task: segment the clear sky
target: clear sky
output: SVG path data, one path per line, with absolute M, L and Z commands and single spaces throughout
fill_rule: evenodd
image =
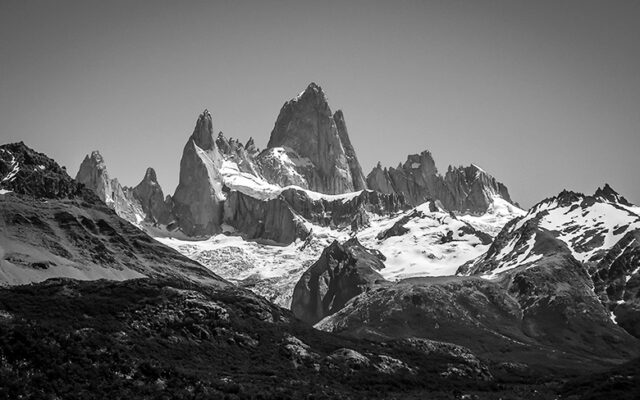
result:
M 526 207 L 565 188 L 590 193 L 606 181 L 634 203 L 640 202 L 640 0 L 502 1 L 268 1 L 62 1 L 0 0 L 0 143 L 22 141 L 56 159 L 74 176 L 84 155 L 95 149 L 101 150 L 111 174 L 127 186 L 140 182 L 147 166 L 153 166 L 166 193 L 172 193 L 177 184 L 180 156 L 198 115 L 206 107 L 213 113 L 215 129 L 245 141 L 252 135 L 260 149 L 265 146 L 281 105 L 314 81 L 324 88 L 333 110 L 343 108 L 349 132 L 365 174 L 378 162 L 395 166 L 409 154 L 430 149 L 441 172 L 450 164 L 478 164 L 507 185 L 514 199 Z

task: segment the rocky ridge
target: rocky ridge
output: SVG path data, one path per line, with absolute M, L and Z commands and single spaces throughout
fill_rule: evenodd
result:
M 148 168 L 141 182 L 133 188 L 122 186 L 116 178 L 110 178 L 105 161 L 99 151 L 94 151 L 89 155 L 85 156 L 76 176 L 75 180 L 95 192 L 98 197 L 108 206 L 113 209 L 118 215 L 137 226 L 144 228 L 145 223 L 155 227 L 159 224 L 166 225 L 172 221 L 172 200 L 169 195 L 166 199 L 157 180 L 156 171 L 152 168 Z
M 493 279 L 513 279 L 517 275 L 522 276 L 535 273 L 539 265 L 558 264 L 556 260 L 561 259 L 566 271 L 557 270 L 557 275 L 573 269 L 576 282 L 582 282 L 585 291 L 591 293 L 590 300 L 599 299 L 612 320 L 631 333 L 638 336 L 638 322 L 640 318 L 640 260 L 637 242 L 640 232 L 640 208 L 632 205 L 607 185 L 602 189 L 598 189 L 593 196 L 567 191 L 538 203 L 524 216 L 513 220 L 505 226 L 486 253 L 461 267 L 457 273 L 467 275 L 481 275 Z M 547 299 L 558 295 L 553 290 L 545 295 Z M 531 287 L 539 286 L 534 279 Z M 573 301 L 581 297 L 573 296 Z
M 87 280 L 103 279 L 124 280 L 148 277 L 157 278 L 162 277 L 213 285 L 227 285 L 226 281 L 196 262 L 157 242 L 142 231 L 120 217 L 91 190 L 74 180 L 54 161 L 22 144 L 0 146 L 0 153 L 12 161 L 13 168 L 0 176 L 4 193 L 0 195 L 0 227 L 0 285 L 19 285 L 59 277 Z
M 409 155 L 404 164 L 399 164 L 397 168 L 383 168 L 380 163 L 367 175 L 367 184 L 369 188 L 384 193 L 396 193 L 403 194 L 409 204 L 417 205 L 429 200 L 439 201 L 445 209 L 463 213 L 485 213 L 493 202 L 494 198 L 498 197 L 508 202 L 513 203 L 506 187 L 486 172 L 473 164 L 467 167 L 449 167 L 444 177 L 438 173 L 433 157 L 428 150 L 418 154 Z
M 148 170 L 142 182 L 134 189 L 121 187 L 117 180 L 109 178 L 102 158 L 96 153 L 84 159 L 77 177 L 123 217 L 155 234 L 158 227 L 168 230 L 163 234 L 202 238 L 226 231 L 240 234 L 247 238 L 287 244 L 299 239 L 304 240 L 314 225 L 338 228 L 351 227 L 356 231 L 368 226 L 371 214 L 386 215 L 404 210 L 432 199 L 443 209 L 472 213 L 486 212 L 497 196 L 511 202 L 506 188 L 477 167 L 450 169 L 444 178 L 439 175 L 429 152 L 410 156 L 405 164 L 397 169 L 383 169 L 379 166 L 365 179 L 347 130 L 344 114 L 341 110 L 332 113 L 325 93 L 320 86 L 312 83 L 295 98 L 285 102 L 277 118 L 266 149 L 259 151 L 250 137 L 246 144 L 214 131 L 212 115 L 206 110 L 198 117 L 195 127 L 184 148 L 180 164 L 180 179 L 174 195 L 165 198 L 152 170 Z

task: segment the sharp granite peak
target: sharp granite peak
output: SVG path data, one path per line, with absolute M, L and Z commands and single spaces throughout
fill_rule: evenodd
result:
M 284 104 L 273 128 L 267 147 L 267 152 L 283 154 L 287 158 L 293 161 L 295 172 L 302 177 L 302 187 L 325 194 L 340 194 L 365 189 L 365 180 L 354 149 L 349 139 L 342 111 L 332 112 L 326 96 L 321 87 L 312 82 L 300 95 Z
M 217 146 L 214 134 L 212 116 L 206 109 L 198 118 L 193 132 L 185 145 L 180 163 L 179 183 L 173 197 L 173 211 L 179 227 L 186 235 L 193 236 L 211 234 L 220 232 L 220 226 L 222 222 L 222 202 L 224 198 L 222 191 L 222 176 L 220 172 L 223 162 L 223 158 Z
M 156 171 L 152 168 L 148 168 L 141 182 L 133 188 L 122 186 L 116 178 L 111 178 L 108 172 L 104 157 L 95 149 L 90 155 L 86 155 L 76 175 L 75 180 L 93 191 L 106 205 L 115 210 L 118 215 L 139 227 L 144 222 L 154 225 L 159 224 L 167 224 L 171 218 L 171 197 L 165 199 L 161 188 L 157 180 Z
M 496 197 L 500 198 L 517 206 L 511 199 L 507 187 L 475 164 L 465 167 L 461 166 L 455 167 L 449 166 L 444 176 L 438 173 L 432 154 L 428 151 L 424 151 L 419 154 L 410 154 L 404 164 L 399 164 L 397 168 L 383 168 L 379 162 L 367 177 L 368 188 L 385 193 L 400 193 L 404 195 L 408 203 L 415 206 L 429 200 L 438 200 L 447 210 L 465 213 L 483 213 L 487 211 Z
M 215 130 L 212 114 L 206 108 L 197 118 L 195 126 L 184 147 L 180 164 L 179 183 L 174 194 L 164 199 L 153 170 L 147 172 L 142 182 L 134 189 L 123 188 L 116 179 L 109 178 L 103 158 L 96 151 L 84 159 L 76 179 L 95 191 L 101 199 L 114 208 L 119 215 L 140 226 L 146 221 L 190 237 L 203 237 L 221 232 L 226 225 L 252 238 L 289 242 L 298 238 L 306 238 L 309 232 L 301 221 L 331 220 L 335 223 L 363 227 L 367 225 L 364 210 L 385 213 L 418 205 L 430 200 L 437 201 L 444 209 L 461 213 L 485 213 L 498 198 L 512 204 L 507 187 L 477 166 L 449 168 L 444 176 L 439 174 L 430 151 L 408 156 L 407 161 L 396 168 L 383 168 L 380 164 L 365 178 L 349 136 L 343 110 L 331 111 L 326 94 L 320 86 L 312 82 L 297 96 L 285 102 L 277 117 L 266 148 L 260 152 L 251 138 L 244 144 Z M 358 197 L 364 201 L 357 205 L 358 222 L 344 220 L 344 208 L 326 204 L 321 207 L 328 216 L 335 211 L 339 217 L 320 218 L 321 212 L 309 212 L 310 204 L 321 199 L 331 202 L 333 195 L 355 197 L 364 189 L 377 192 Z M 282 196 L 293 191 L 299 195 Z M 285 230 L 298 232 L 285 235 Z

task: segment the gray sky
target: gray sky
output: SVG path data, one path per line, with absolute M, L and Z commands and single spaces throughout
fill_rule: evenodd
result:
M 565 188 L 590 193 L 606 181 L 635 204 L 640 204 L 640 1 L 455 1 L 187 1 L 60 1 L 0 0 L 0 143 L 22 141 L 54 158 L 74 176 L 85 154 L 99 148 L 112 175 L 128 186 L 140 182 L 147 166 L 153 166 L 166 193 L 174 192 L 182 149 L 204 107 L 213 112 L 215 129 L 245 141 L 252 135 L 261 149 L 265 146 L 281 105 L 314 81 L 324 87 L 333 110 L 343 109 L 351 138 L 366 174 L 380 159 L 384 165 L 397 165 L 408 154 L 430 149 L 441 172 L 450 164 L 478 164 L 507 185 L 514 199 L 526 207 Z

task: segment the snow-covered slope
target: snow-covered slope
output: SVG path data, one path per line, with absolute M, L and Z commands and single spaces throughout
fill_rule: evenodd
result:
M 461 267 L 457 273 L 465 275 L 477 275 L 494 280 L 513 280 L 516 287 L 532 299 L 542 299 L 538 289 L 533 289 L 535 278 L 521 276 L 535 276 L 543 271 L 557 277 L 568 269 L 585 281 L 591 293 L 607 308 L 612 320 L 636 336 L 640 335 L 640 238 L 640 217 L 639 208 L 631 204 L 607 185 L 591 196 L 565 191 L 536 205 L 524 216 L 508 223 L 498 235 L 486 253 Z M 554 290 L 563 291 L 565 286 L 557 285 Z M 553 295 L 547 298 L 553 300 Z
M 498 231 L 509 218 L 522 214 L 522 210 L 513 207 L 505 208 L 498 206 L 499 212 L 473 217 L 475 225 L 438 208 L 432 203 L 425 203 L 411 210 L 391 216 L 369 215 L 369 226 L 355 233 L 348 228 L 334 229 L 307 223 L 312 233 L 306 241 L 297 241 L 287 246 L 270 245 L 254 241 L 245 241 L 239 236 L 220 234 L 203 241 L 191 241 L 168 237 L 156 239 L 206 266 L 221 277 L 248 287 L 278 304 L 286 307 L 290 305 L 293 288 L 306 269 L 317 260 L 323 250 L 335 240 L 343 242 L 354 234 L 365 247 L 378 250 L 386 257 L 385 266 L 379 273 L 388 280 L 395 280 L 407 277 L 453 275 L 459 266 L 485 252 L 489 246 L 492 233 Z
M 494 277 L 498 274 L 539 259 L 549 252 L 549 238 L 557 239 L 565 245 L 575 259 L 584 263 L 596 264 L 628 233 L 640 229 L 640 214 L 637 207 L 625 202 L 618 202 L 615 196 L 588 196 L 578 193 L 564 191 L 557 196 L 547 199 L 535 205 L 523 217 L 506 225 L 488 252 L 460 271 L 462 274 L 485 272 Z M 606 190 L 613 190 L 606 186 Z M 553 247 L 558 247 L 557 242 Z
M 480 215 L 472 214 L 465 214 L 458 216 L 458 219 L 466 222 L 478 230 L 488 233 L 492 236 L 496 236 L 505 224 L 516 217 L 524 216 L 526 212 L 498 196 L 494 196 L 490 205 L 485 213 Z
M 370 226 L 357 235 L 362 244 L 370 248 L 377 249 L 385 255 L 385 268 L 379 271 L 384 278 L 391 280 L 420 276 L 434 276 L 453 275 L 459 266 L 483 253 L 487 249 L 491 239 L 489 235 L 478 230 L 466 222 L 437 207 L 432 202 L 427 202 L 395 218 L 375 218 Z

